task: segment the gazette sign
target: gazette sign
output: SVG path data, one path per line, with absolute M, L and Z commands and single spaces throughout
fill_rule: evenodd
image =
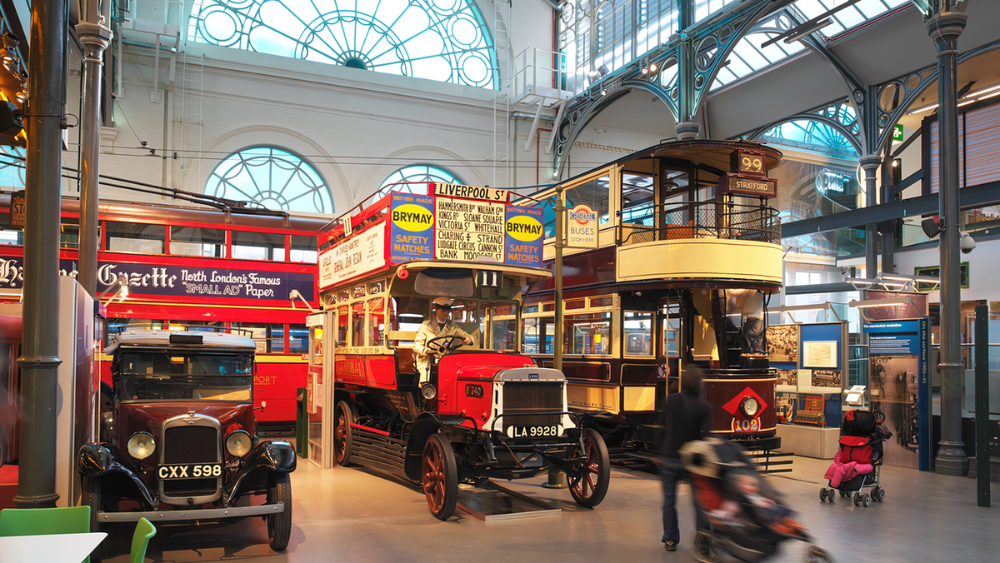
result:
M 131 293 L 143 295 L 172 296 L 196 296 L 287 301 L 292 290 L 298 290 L 307 301 L 315 300 L 313 276 L 307 273 L 293 272 L 283 272 L 150 264 L 130 264 L 101 261 L 98 263 L 97 280 L 99 292 L 107 290 L 123 275 L 126 279 Z M 23 288 L 23 257 L 0 258 L 0 287 Z M 77 277 L 77 262 L 73 260 L 60 260 L 60 274 Z

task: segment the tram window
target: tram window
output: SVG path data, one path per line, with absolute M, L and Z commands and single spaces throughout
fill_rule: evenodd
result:
M 610 223 L 610 206 L 609 202 L 610 186 L 610 176 L 607 175 L 564 190 L 566 205 L 570 209 L 580 204 L 587 204 L 597 213 L 599 225 Z
M 408 332 L 415 333 L 421 326 L 430 307 L 430 299 L 423 297 L 412 297 L 401 296 L 391 298 L 391 309 L 389 317 L 389 326 L 391 331 Z M 392 346 L 412 346 L 413 340 L 397 340 L 392 341 Z
M 178 327 L 176 329 L 185 328 L 189 331 L 196 332 L 225 332 L 226 330 L 225 322 L 219 321 L 175 321 L 175 323 L 171 323 L 171 328 Z
M 538 313 L 540 305 L 536 304 L 534 305 L 528 305 L 524 307 L 524 311 L 522 311 L 526 314 Z
M 285 246 L 284 235 L 275 233 L 264 233 L 233 230 L 232 235 L 232 258 L 260 260 L 285 261 Z
M 338 323 L 336 342 L 336 347 L 348 347 L 349 317 L 350 319 L 348 306 L 344 305 L 338 308 L 337 324 Z
M 0 347 L 0 404 L 8 404 L 10 401 L 10 387 L 12 360 L 12 344 L 2 344 Z
M 114 252 L 121 252 L 155 254 L 163 254 L 166 236 L 166 227 L 162 225 L 155 225 L 136 223 L 106 222 L 107 234 L 107 246 L 106 250 Z
M 60 248 L 79 249 L 79 226 L 78 219 L 74 218 L 62 218 L 63 222 L 60 227 Z M 98 233 L 98 239 L 101 237 Z
M 317 238 L 311 236 L 291 235 L 289 262 L 304 262 L 313 263 L 317 262 L 318 255 L 317 246 Z
M 500 303 L 496 304 L 482 303 L 481 308 L 480 335 L 486 335 L 486 318 L 490 318 L 489 325 L 490 333 L 487 341 L 492 349 L 512 351 L 516 349 L 516 322 L 514 305 L 509 303 Z
M 542 198 L 540 204 L 543 214 L 544 236 L 545 239 L 555 237 L 556 233 L 556 223 L 555 208 L 557 196 L 554 194 L 546 198 Z
M 639 312 L 625 311 L 623 324 L 624 332 L 625 354 L 633 356 L 649 356 L 653 355 L 652 346 L 652 337 L 653 315 L 651 312 Z
M 451 319 L 453 323 L 468 324 L 474 324 L 478 323 L 477 312 L 478 314 L 476 301 L 457 300 L 452 301 L 451 310 Z
M 187 227 L 171 226 L 170 231 L 170 254 L 179 255 L 215 257 L 225 257 L 225 231 L 220 229 L 214 229 L 194 227 Z
M 249 330 L 256 346 L 256 353 L 284 353 L 284 324 L 278 324 L 231 323 L 231 327 L 245 330 Z
M 611 307 L 613 304 L 613 297 L 609 296 L 599 297 L 590 298 L 590 307 L 594 308 L 603 307 Z
M 351 346 L 365 346 L 365 315 L 363 302 L 359 302 L 352 305 L 350 317 L 351 321 Z
M 549 354 L 553 353 L 553 340 L 555 332 L 555 326 L 554 319 L 550 317 L 548 318 L 529 318 L 524 320 L 523 327 L 523 346 L 525 354 Z
M 0 232 L 0 245 L 24 245 L 24 235 L 22 230 L 2 229 Z
M 576 299 L 574 300 L 566 300 L 564 303 L 564 308 L 567 310 L 583 309 L 586 308 L 586 299 Z
M 640 225 L 652 227 L 655 223 L 655 204 L 654 181 L 653 176 L 623 173 L 622 178 L 622 224 Z
M 304 353 L 308 351 L 308 330 L 305 325 L 298 324 L 289 325 L 289 343 L 288 353 Z
M 564 349 L 566 354 L 599 355 L 606 355 L 610 354 L 611 319 L 611 312 L 572 315 L 564 316 L 564 336 L 565 342 Z
M 370 345 L 377 346 L 383 345 L 383 336 L 385 328 L 384 305 L 384 298 L 381 297 L 368 300 L 368 323 L 370 335 Z

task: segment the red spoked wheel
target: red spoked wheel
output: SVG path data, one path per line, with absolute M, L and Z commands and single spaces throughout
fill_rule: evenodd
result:
M 610 461 L 606 445 L 599 433 L 592 429 L 582 430 L 583 454 L 586 459 L 582 464 L 575 468 L 566 472 L 570 480 L 569 487 L 571 495 L 578 505 L 588 508 L 593 508 L 602 502 L 607 492 L 610 478 Z M 579 447 L 573 447 L 569 457 L 580 457 Z
M 334 448 L 336 463 L 341 466 L 349 466 L 351 462 L 353 441 L 352 430 L 350 425 L 355 422 L 355 418 L 353 408 L 345 401 L 341 401 L 337 403 L 335 414 L 334 443 Z
M 428 440 L 424 448 L 421 469 L 423 487 L 430 510 L 435 517 L 441 520 L 447 520 L 455 511 L 458 493 L 458 485 L 457 468 L 453 449 L 450 443 L 439 434 L 433 434 Z

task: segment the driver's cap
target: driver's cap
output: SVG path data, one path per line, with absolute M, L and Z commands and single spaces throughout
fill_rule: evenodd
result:
M 451 305 L 453 302 L 453 300 L 445 297 L 439 297 L 433 300 L 433 304 L 436 306 L 446 307 Z

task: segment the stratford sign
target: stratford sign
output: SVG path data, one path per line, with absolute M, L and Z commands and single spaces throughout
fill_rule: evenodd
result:
M 100 261 L 97 273 L 98 291 L 105 291 L 123 275 L 127 281 L 130 292 L 141 295 L 239 298 L 248 299 L 286 301 L 292 290 L 298 290 L 306 301 L 313 301 L 315 296 L 313 275 L 308 273 L 267 271 L 150 264 L 124 264 Z M 0 287 L 23 288 L 23 258 L 19 257 L 0 258 Z M 60 274 L 74 277 L 78 274 L 76 260 L 60 260 Z

